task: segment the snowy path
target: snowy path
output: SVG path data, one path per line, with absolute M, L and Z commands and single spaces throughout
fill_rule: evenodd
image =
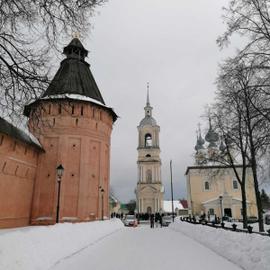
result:
M 166 270 L 172 267 L 171 269 L 188 269 L 192 270 L 199 269 L 215 270 L 217 269 L 221 270 L 225 269 L 236 270 L 240 270 L 240 268 L 203 246 L 179 232 L 176 232 L 168 228 L 159 228 L 151 229 L 147 226 L 135 228 L 124 228 L 75 255 L 61 261 L 50 270 L 87 270 L 91 269 L 104 270 L 148 270 L 152 269 L 159 270 Z

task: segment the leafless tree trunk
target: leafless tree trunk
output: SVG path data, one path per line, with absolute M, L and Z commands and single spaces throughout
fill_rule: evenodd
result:
M 247 229 L 247 209 L 246 186 L 246 181 L 248 165 L 246 156 L 247 146 L 247 141 L 244 134 L 243 129 L 242 120 L 242 116 L 239 112 L 239 105 L 237 102 L 233 102 L 234 100 L 233 96 L 223 89 L 223 91 L 219 93 L 218 97 L 220 101 L 215 104 L 212 109 L 211 114 L 215 130 L 220 134 L 221 139 L 225 145 L 225 149 L 212 159 L 211 157 L 212 162 L 213 162 L 227 166 L 232 169 L 239 184 L 241 188 L 242 204 L 243 227 Z M 241 174 L 239 171 L 239 164 L 236 159 L 240 160 L 241 168 Z

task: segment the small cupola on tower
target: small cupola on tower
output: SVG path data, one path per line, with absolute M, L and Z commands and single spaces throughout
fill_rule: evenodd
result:
M 211 122 L 211 118 L 209 118 L 209 129 L 205 137 L 205 140 L 209 143 L 208 148 L 208 156 L 210 160 L 212 159 L 218 154 L 219 150 L 217 144 L 218 140 L 219 142 L 219 137 L 217 133 L 213 130 Z
M 202 137 L 201 134 L 200 126 L 199 128 L 197 138 L 197 140 L 195 148 L 195 149 L 198 153 L 199 151 L 204 149 L 204 145 L 205 141 Z
M 200 125 L 199 123 L 199 128 L 197 132 L 197 141 L 195 147 L 196 152 L 195 156 L 196 164 L 202 164 L 206 163 L 206 154 L 204 145 L 205 141 L 202 137 L 201 132 Z
M 205 139 L 208 143 L 209 141 L 208 149 L 211 148 L 217 148 L 217 143 L 219 139 L 219 137 L 217 133 L 213 130 L 211 122 L 211 118 L 209 118 L 209 129 L 205 137 Z
M 88 56 L 88 52 L 84 47 L 78 38 L 73 38 L 71 42 L 65 47 L 64 46 L 63 52 L 67 57 L 68 58 L 75 58 L 84 61 L 86 56 Z

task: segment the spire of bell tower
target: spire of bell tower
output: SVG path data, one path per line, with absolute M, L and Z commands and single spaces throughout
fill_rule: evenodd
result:
M 149 82 L 147 82 L 147 99 L 146 106 L 150 106 L 149 92 Z
M 146 118 L 147 116 L 150 117 L 152 116 L 152 109 L 153 109 L 150 104 L 149 91 L 149 81 L 147 84 L 147 95 L 146 106 L 144 107 L 145 113 Z

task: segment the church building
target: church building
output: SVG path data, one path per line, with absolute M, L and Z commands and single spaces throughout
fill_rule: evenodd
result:
M 198 216 L 205 215 L 209 217 L 215 215 L 220 218 L 224 217 L 241 220 L 242 218 L 242 203 L 241 188 L 236 178 L 232 167 L 216 163 L 217 162 L 211 162 L 211 158 L 214 154 L 216 156 L 225 151 L 225 146 L 219 138 L 218 134 L 212 129 L 211 121 L 209 121 L 209 128 L 204 141 L 199 128 L 195 150 L 195 165 L 187 167 L 186 173 L 187 193 L 189 213 L 191 215 Z M 249 166 L 246 173 L 247 216 L 257 216 L 257 210 L 255 193 L 254 189 L 254 185 L 251 168 Z M 241 164 L 234 165 L 241 176 L 242 168 Z M 205 148 L 205 140 L 209 144 Z
M 156 120 L 153 118 L 152 113 L 153 108 L 151 107 L 149 97 L 149 85 L 148 88 L 146 106 L 144 107 L 145 113 L 145 117 L 141 121 L 138 127 L 138 157 L 137 163 L 138 169 L 138 175 L 136 192 L 137 204 L 137 209 L 138 213 L 155 213 L 160 212 L 163 208 L 163 202 L 164 188 L 162 184 L 161 175 L 161 161 L 160 157 L 159 136 L 160 128 L 157 124 Z
M 66 57 L 61 63 L 57 72 L 47 89 L 40 98 L 25 106 L 24 114 L 28 119 L 29 132 L 25 132 L 13 126 L 2 118 L 0 122 L 0 228 L 7 227 L 26 226 L 32 224 L 53 224 L 57 222 L 79 222 L 99 219 L 104 216 L 109 216 L 110 151 L 110 143 L 112 127 L 117 118 L 114 110 L 106 105 L 90 70 L 90 66 L 85 60 L 88 53 L 78 38 L 74 38 L 69 45 L 64 48 L 63 52 Z M 60 180 L 56 169 L 60 165 L 65 169 Z

